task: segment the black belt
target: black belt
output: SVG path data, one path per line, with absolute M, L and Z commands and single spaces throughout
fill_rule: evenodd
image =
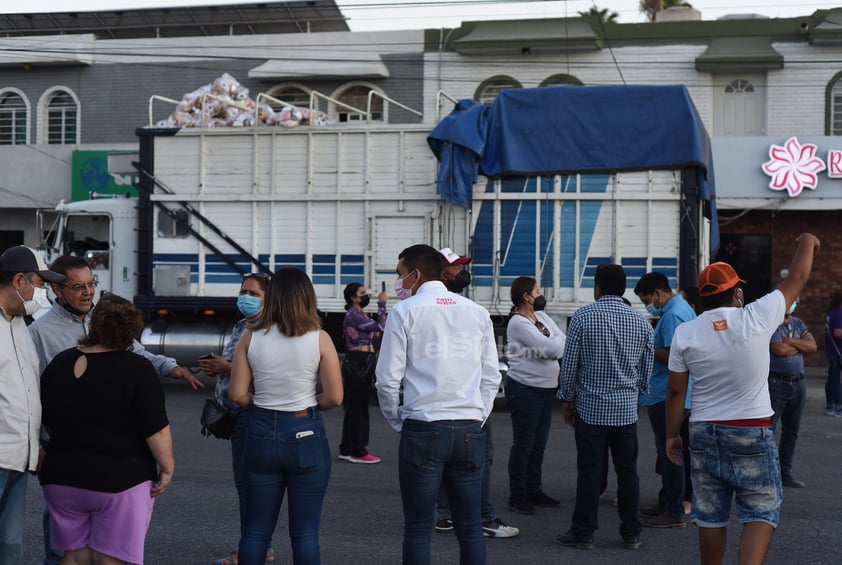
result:
M 802 378 L 802 374 L 787 374 L 774 372 L 770 372 L 768 377 L 790 383 L 795 383 L 799 382 Z

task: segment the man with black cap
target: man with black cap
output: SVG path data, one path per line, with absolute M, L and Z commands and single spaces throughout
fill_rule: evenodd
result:
M 0 257 L 0 308 L 3 328 L 0 332 L 0 436 L 4 437 L 0 445 L 0 565 L 15 564 L 21 560 L 25 506 L 26 472 L 35 472 L 38 461 L 41 412 L 38 359 L 23 317 L 34 314 L 46 300 L 45 282 L 62 283 L 64 277 L 49 270 L 40 255 L 34 250 L 24 245 L 7 249 Z
M 670 351 L 666 411 L 667 455 L 674 464 L 681 465 L 683 443 L 679 435 L 689 376 L 693 375 L 690 422 L 691 466 L 694 489 L 693 520 L 699 528 L 699 546 L 702 564 L 722 563 L 725 553 L 732 498 L 736 497 L 738 519 L 743 525 L 738 560 L 742 564 L 762 564 L 778 523 L 782 492 L 781 478 L 775 439 L 770 419 L 773 415 L 768 386 L 769 342 L 784 315 L 803 289 L 810 275 L 814 256 L 819 252 L 820 242 L 813 234 L 800 235 L 787 277 L 776 290 L 745 306 L 741 284 L 745 283 L 730 265 L 720 262 L 712 263 L 697 278 L 702 312 L 697 318 L 676 327 Z

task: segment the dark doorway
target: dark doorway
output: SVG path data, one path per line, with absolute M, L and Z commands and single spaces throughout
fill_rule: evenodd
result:
M 733 266 L 739 276 L 748 283 L 743 288 L 747 304 L 766 294 L 771 290 L 771 237 L 766 235 L 754 235 L 722 234 L 720 248 L 715 260 L 725 262 Z

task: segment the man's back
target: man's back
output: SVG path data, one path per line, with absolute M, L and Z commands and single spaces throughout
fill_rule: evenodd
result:
M 499 382 L 499 375 L 492 323 L 486 310 L 468 299 L 449 292 L 440 282 L 432 281 L 424 284 L 413 297 L 398 303 L 393 309 L 387 321 L 377 369 L 378 389 L 390 389 L 404 379 L 404 395 L 399 419 L 413 418 L 428 421 L 452 419 L 483 419 L 488 405 L 496 394 L 497 384 L 487 381 L 492 374 Z M 387 416 L 392 424 L 397 424 L 392 419 L 396 412 Z
M 670 354 L 670 371 L 688 371 L 694 376 L 691 396 L 691 421 L 710 421 L 759 418 L 768 418 L 772 413 L 768 392 L 767 381 L 769 362 L 769 339 L 783 317 L 785 305 L 784 298 L 780 291 L 774 291 L 744 308 L 724 307 L 706 311 L 697 318 L 678 327 L 675 334 Z
M 595 302 L 577 310 L 570 322 L 565 352 L 562 362 L 562 396 L 566 399 L 575 399 L 578 415 L 593 425 L 623 425 L 637 421 L 637 395 L 646 391 L 653 361 L 653 331 L 648 321 L 641 315 L 625 304 L 619 296 L 604 295 Z

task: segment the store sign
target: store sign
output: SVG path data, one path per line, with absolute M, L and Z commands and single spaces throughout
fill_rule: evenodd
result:
M 815 144 L 807 143 L 801 144 L 794 135 L 788 139 L 783 146 L 773 145 L 769 148 L 769 154 L 770 160 L 762 165 L 762 170 L 771 178 L 769 186 L 772 190 L 781 191 L 786 190 L 790 197 L 797 197 L 806 187 L 814 191 L 818 184 L 818 173 L 827 170 L 829 178 L 842 178 L 842 150 L 832 150 L 828 152 L 827 164 L 820 158 L 816 156 L 818 148 Z

